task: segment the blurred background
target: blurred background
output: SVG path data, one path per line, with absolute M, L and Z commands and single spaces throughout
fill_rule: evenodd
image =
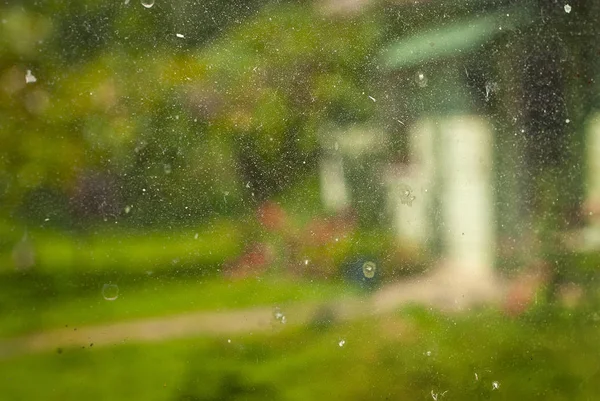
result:
M 0 393 L 5 400 L 301 400 L 328 399 L 351 400 L 594 400 L 600 392 L 600 84 L 600 4 L 592 0 L 419 0 L 236 0 L 31 0 L 0 3 Z

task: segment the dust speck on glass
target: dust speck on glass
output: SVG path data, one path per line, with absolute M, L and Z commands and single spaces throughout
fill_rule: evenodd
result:
M 34 83 L 38 80 L 37 79 L 32 73 L 31 70 L 27 70 L 25 77 L 25 81 L 28 85 L 30 83 Z
M 285 324 L 287 320 L 286 321 L 287 318 L 286 317 L 279 307 L 275 307 L 273 311 L 273 317 L 277 323 Z
M 597 400 L 600 380 L 600 176 L 600 5 L 598 1 L 491 0 L 411 1 L 389 0 L 114 0 L 13 0 L 0 3 L 0 400 L 106 400 L 405 400 Z

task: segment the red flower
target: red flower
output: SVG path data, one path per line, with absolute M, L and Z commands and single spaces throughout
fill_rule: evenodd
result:
M 273 231 L 282 231 L 287 227 L 288 223 L 288 217 L 284 209 L 279 205 L 271 201 L 267 201 L 260 206 L 257 211 L 258 218 L 260 223 L 268 230 Z

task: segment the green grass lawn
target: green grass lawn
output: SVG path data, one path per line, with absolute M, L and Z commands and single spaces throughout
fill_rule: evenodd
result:
M 93 277 L 85 281 L 71 281 L 67 278 L 50 280 L 45 278 L 27 280 L 25 276 L 16 282 L 6 282 L 0 296 L 3 311 L 0 315 L 0 338 L 24 333 L 68 326 L 73 327 L 98 323 L 119 321 L 147 317 L 163 316 L 191 311 L 204 310 L 214 311 L 264 305 L 274 305 L 307 301 L 322 301 L 353 293 L 353 289 L 338 282 L 310 282 L 305 280 L 268 276 L 240 281 L 229 281 L 213 276 L 172 277 L 164 275 L 155 277 L 146 275 L 123 277 L 117 281 Z M 115 301 L 107 301 L 101 292 L 104 284 L 110 282 L 118 284 L 119 296 Z
M 30 332 L 69 326 L 76 326 L 160 316 L 199 310 L 215 310 L 284 303 L 330 299 L 352 291 L 341 283 L 281 277 L 269 273 L 260 278 L 253 278 L 240 281 L 227 281 L 221 278 L 221 270 L 225 262 L 236 257 L 247 241 L 238 226 L 229 220 L 224 219 L 196 229 L 177 229 L 158 232 L 140 232 L 133 230 L 103 228 L 80 236 L 48 230 L 29 231 L 27 236 L 35 252 L 36 265 L 29 271 L 16 271 L 11 260 L 12 243 L 21 239 L 4 240 L 0 253 L 0 339 Z M 116 284 L 119 289 L 119 297 L 113 301 L 104 300 L 102 289 L 105 284 Z
M 26 235 L 20 231 L 17 237 L 14 230 L 8 237 L 0 239 L 0 274 L 9 274 L 14 271 L 12 253 L 15 246 L 25 236 L 35 255 L 35 272 L 47 274 L 69 274 L 102 273 L 106 274 L 133 273 L 141 273 L 162 268 L 170 268 L 174 265 L 217 265 L 241 252 L 243 243 L 240 226 L 229 220 L 223 219 L 195 229 L 173 229 L 158 231 L 143 231 L 110 227 L 103 227 L 83 233 L 62 232 L 50 229 L 40 229 L 28 231 Z
M 490 310 L 459 316 L 446 316 L 416 308 L 387 316 L 325 326 L 291 327 L 265 334 L 144 344 L 129 343 L 105 348 L 76 348 L 0 361 L 0 383 L 3 399 L 12 400 L 230 400 L 389 400 L 483 400 L 596 400 L 600 391 L 600 324 L 586 311 L 566 311 L 555 308 L 546 308 L 515 319 Z
M 147 343 L 126 342 L 105 347 L 68 348 L 0 360 L 0 399 L 13 400 L 284 400 L 579 400 L 597 400 L 600 393 L 600 318 L 596 300 L 573 309 L 544 302 L 519 318 L 510 318 L 493 309 L 448 316 L 414 307 L 389 315 L 344 322 L 319 316 L 306 326 L 274 325 L 272 332 Z M 17 272 L 9 268 L 0 271 L 0 339 L 67 326 L 76 327 L 197 311 L 221 311 L 258 306 L 283 306 L 294 303 L 333 300 L 359 292 L 343 282 L 282 277 L 276 270 L 261 277 L 228 282 L 218 274 L 225 258 L 234 257 L 244 243 L 239 232 L 224 224 L 201 230 L 157 235 L 108 235 L 104 233 L 80 239 L 41 233 L 35 235 L 38 264 L 32 272 Z M 119 289 L 118 298 L 110 302 L 101 294 L 104 284 L 116 284 Z M 564 261 L 559 265 L 578 266 L 583 262 Z M 8 246 L 3 260 L 11 259 Z M 594 272 L 596 264 L 584 259 Z

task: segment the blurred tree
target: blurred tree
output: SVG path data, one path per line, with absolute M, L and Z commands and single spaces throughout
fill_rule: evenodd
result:
M 126 218 L 135 225 L 198 221 L 215 214 L 240 212 L 284 189 L 314 169 L 319 150 L 316 130 L 328 121 L 345 124 L 372 118 L 374 109 L 364 92 L 373 72 L 369 62 L 377 48 L 382 27 L 373 11 L 347 17 L 326 17 L 310 5 L 288 4 L 266 6 L 260 2 L 250 2 L 241 7 L 234 1 L 156 3 L 150 10 L 135 3 L 117 4 L 92 1 L 73 3 L 54 2 L 3 6 L 2 49 L 0 54 L 1 100 L 0 200 L 9 207 L 3 211 L 35 222 L 64 203 L 48 204 L 36 196 L 39 189 L 62 194 L 71 201 L 68 212 L 81 218 L 106 218 L 109 207 L 111 219 L 123 215 L 126 204 L 135 211 Z M 120 199 L 102 207 L 89 205 L 81 214 L 83 199 Z M 104 185 L 87 185 L 89 177 L 112 176 L 110 189 Z M 27 70 L 37 81 L 26 83 Z M 21 207 L 26 198 L 28 207 Z

